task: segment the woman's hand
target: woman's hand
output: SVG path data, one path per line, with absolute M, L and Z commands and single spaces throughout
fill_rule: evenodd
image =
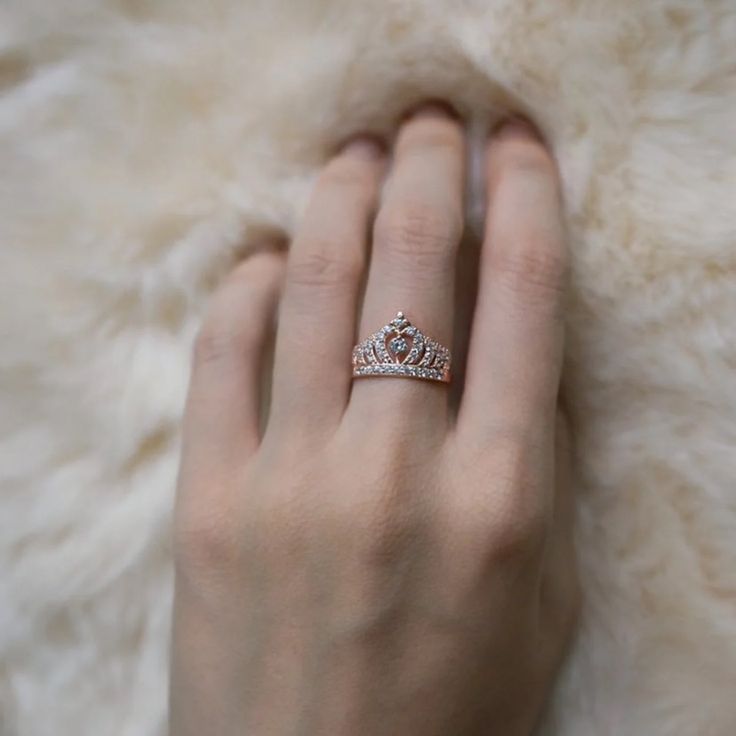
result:
M 456 257 L 463 224 L 464 132 L 461 122 L 438 105 L 419 109 L 401 126 L 391 159 L 370 139 L 355 140 L 329 163 L 319 179 L 287 260 L 276 252 L 253 255 L 229 277 L 215 296 L 196 346 L 185 427 L 176 516 L 176 576 L 171 695 L 172 736 L 444 736 L 529 734 L 542 708 L 575 621 L 578 595 L 571 530 L 573 517 L 564 434 L 558 411 L 567 258 L 555 162 L 531 127 L 517 120 L 493 134 L 487 150 L 488 213 L 464 385 L 457 413 L 449 402 L 447 384 L 401 377 L 351 378 L 351 347 L 403 311 L 411 322 L 444 345 L 452 346 Z M 258 430 L 262 356 L 278 306 L 271 408 L 265 433 Z M 369 259 L 369 230 L 376 209 L 368 280 L 361 312 L 361 281 Z

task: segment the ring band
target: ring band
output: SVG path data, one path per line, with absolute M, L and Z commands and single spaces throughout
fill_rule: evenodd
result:
M 451 353 L 446 347 L 424 334 L 409 322 L 400 310 L 396 317 L 378 331 L 354 347 L 352 357 L 353 377 L 378 376 L 393 376 L 417 378 L 450 383 Z

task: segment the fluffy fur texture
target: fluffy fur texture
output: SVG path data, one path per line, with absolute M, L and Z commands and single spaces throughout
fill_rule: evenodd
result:
M 566 384 L 576 429 L 580 487 L 578 539 L 586 601 L 582 629 L 540 732 L 546 736 L 726 736 L 736 733 L 736 273 L 736 6 L 732 0 L 248 0 L 6 0 L 0 7 L 0 377 L 2 393 L 0 419 L 0 732 L 4 736 L 140 736 L 163 734 L 172 573 L 169 535 L 180 421 L 192 338 L 216 279 L 267 231 L 292 232 L 314 173 L 338 139 L 359 128 L 388 131 L 401 108 L 426 96 L 447 98 L 480 125 L 509 110 L 524 110 L 539 122 L 555 150 L 563 172 L 575 265 Z

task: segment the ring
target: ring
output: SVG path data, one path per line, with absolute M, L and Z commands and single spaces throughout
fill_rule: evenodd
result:
M 447 348 L 415 328 L 400 310 L 394 319 L 369 337 L 354 347 L 352 357 L 353 377 L 378 376 L 390 376 L 409 377 L 450 383 L 450 377 L 451 353 Z

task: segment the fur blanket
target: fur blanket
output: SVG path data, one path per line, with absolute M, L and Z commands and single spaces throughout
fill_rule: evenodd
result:
M 736 734 L 736 103 L 736 3 L 730 0 L 94 0 L 5 0 L 0 8 L 0 728 L 3 736 L 160 736 L 165 730 L 167 649 L 172 586 L 170 520 L 190 344 L 215 280 L 259 237 L 270 231 L 292 231 L 315 172 L 334 143 L 356 129 L 388 130 L 403 107 L 427 96 L 446 98 L 480 126 L 509 110 L 524 111 L 538 121 L 556 151 L 563 174 L 574 256 L 574 291 L 565 379 L 573 410 L 579 473 L 579 544 L 585 600 L 582 627 L 541 729 L 543 736 L 727 736 Z

